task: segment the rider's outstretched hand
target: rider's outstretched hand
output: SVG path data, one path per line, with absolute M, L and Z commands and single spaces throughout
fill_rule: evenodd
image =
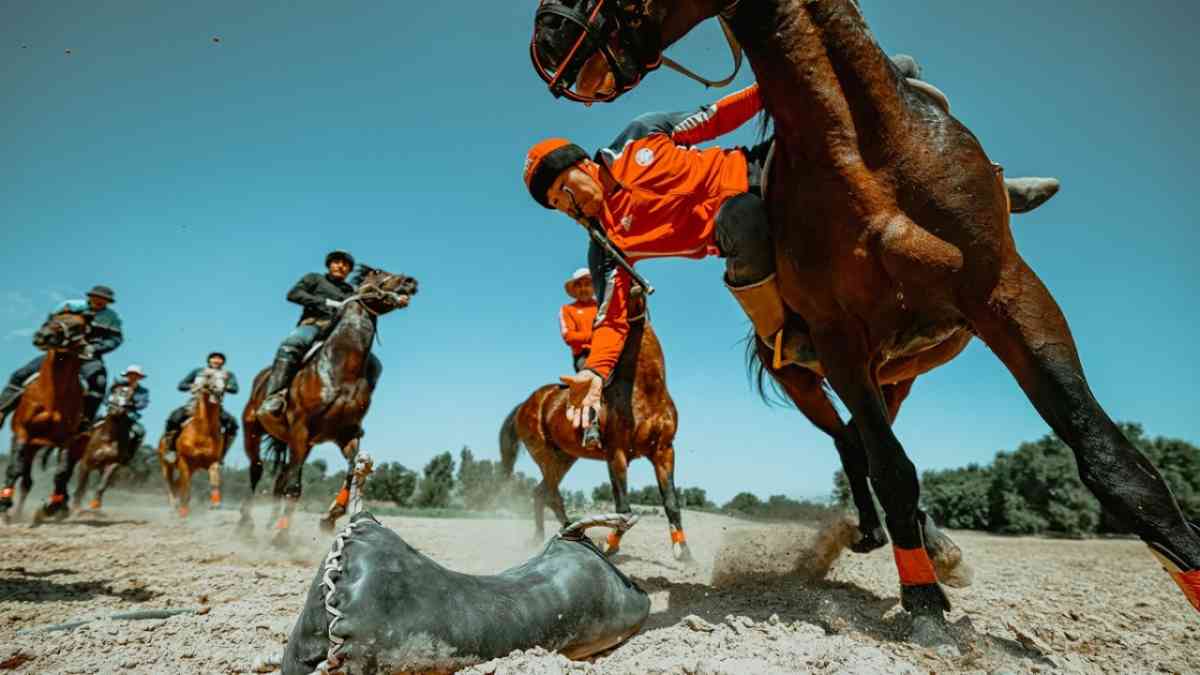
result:
M 561 376 L 560 380 L 570 388 L 569 404 L 566 413 L 574 428 L 586 428 L 590 427 L 594 419 L 598 419 L 603 387 L 603 379 L 596 373 L 590 370 L 583 370 L 573 375 Z

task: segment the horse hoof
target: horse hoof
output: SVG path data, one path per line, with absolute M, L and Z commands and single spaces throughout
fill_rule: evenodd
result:
M 325 534 L 332 534 L 336 528 L 336 521 L 327 517 L 322 517 L 319 522 L 319 530 Z
M 937 651 L 939 655 L 952 658 L 960 655 L 956 642 L 950 633 L 948 625 L 943 615 L 938 612 L 933 614 L 921 614 L 913 616 L 911 629 L 909 635 L 909 641 L 919 646 Z
M 288 530 L 277 530 L 271 541 L 272 546 L 277 549 L 285 549 L 289 547 L 290 543 L 290 538 Z
M 188 507 L 180 507 L 178 511 L 179 517 L 182 519 L 186 519 L 189 517 L 190 511 Z
M 851 551 L 861 554 L 869 553 L 886 545 L 889 541 L 886 533 L 880 525 L 870 530 L 860 530 L 860 538 L 850 546 Z
M 973 581 L 973 568 L 964 560 L 961 548 L 935 525 L 930 517 L 926 516 L 924 530 L 926 550 L 933 564 L 938 579 L 941 583 L 953 588 L 964 588 L 970 586 Z
M 676 561 L 687 564 L 692 564 L 696 562 L 687 543 L 673 543 L 673 556 Z
M 89 504 L 89 509 L 95 511 L 101 510 L 102 502 L 98 499 L 93 499 Z

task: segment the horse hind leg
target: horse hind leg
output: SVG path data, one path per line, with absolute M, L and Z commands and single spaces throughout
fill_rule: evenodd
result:
M 966 307 L 966 312 L 977 333 L 1006 365 L 1048 426 L 1073 450 L 1082 481 L 1099 500 L 1104 510 L 1119 519 L 1144 541 L 1167 569 L 1193 606 L 1200 612 L 1200 537 L 1189 525 L 1162 476 L 1149 460 L 1128 441 L 1095 399 L 1087 383 L 1067 321 L 1048 290 L 1024 261 L 1018 258 L 1002 271 L 1000 282 L 990 296 Z
M 252 512 L 256 493 L 265 468 L 261 458 L 261 449 L 260 445 L 263 439 L 263 433 L 257 422 L 246 422 L 243 437 L 245 453 L 249 461 L 249 472 L 250 490 L 240 506 L 240 516 L 237 526 L 238 531 L 244 536 L 249 536 L 253 529 L 253 517 Z
M 320 520 L 319 525 L 322 532 L 331 533 L 335 529 L 337 520 L 347 513 L 351 485 L 353 481 L 355 466 L 359 445 L 359 439 L 355 438 L 343 446 L 341 451 L 348 464 L 345 481 L 330 505 L 325 516 Z
M 99 510 L 102 506 L 106 491 L 110 487 L 113 476 L 118 467 L 118 463 L 113 463 L 106 467 L 102 475 L 101 481 L 96 493 L 96 497 L 93 501 L 93 508 Z
M 629 502 L 627 481 L 628 459 L 625 450 L 612 450 L 608 463 L 608 467 L 614 502 L 615 512 L 623 515 L 633 513 Z M 622 534 L 615 530 L 608 535 L 605 552 L 609 556 L 616 554 L 620 550 Z
M 675 452 L 673 446 L 668 445 L 651 456 L 664 509 L 670 525 L 673 556 L 677 560 L 683 562 L 693 562 L 694 560 L 687 542 L 682 523 L 681 504 L 674 479 L 674 468 Z

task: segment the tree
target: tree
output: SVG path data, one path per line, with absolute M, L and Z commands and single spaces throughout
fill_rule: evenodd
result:
M 614 498 L 611 483 L 603 483 L 592 489 L 591 498 L 593 503 L 603 502 L 612 503 L 614 502 Z
M 853 506 L 853 495 L 848 478 L 843 470 L 840 469 L 835 472 L 834 476 L 833 501 L 838 505 L 844 508 L 849 508 Z
M 706 491 L 698 487 L 689 487 L 680 491 L 681 507 L 702 508 L 714 506 L 708 501 Z
M 465 507 L 470 510 L 484 510 L 492 506 L 498 494 L 499 482 L 501 474 L 497 465 L 491 460 L 478 461 L 474 459 L 472 451 L 465 445 L 460 452 L 460 460 L 458 472 L 458 483 Z
M 923 472 L 921 484 L 921 501 L 923 509 L 938 523 L 948 528 L 988 530 L 990 526 L 989 516 L 991 509 L 989 494 L 993 478 L 991 468 L 972 464 L 964 468 Z
M 998 531 L 1008 533 L 1036 533 L 1045 530 L 1073 535 L 1095 533 L 1100 521 L 1100 506 L 1079 478 L 1073 454 L 1069 447 L 1054 435 L 1047 435 L 1033 443 L 1022 443 L 1013 454 L 999 453 L 992 469 L 994 478 L 990 487 L 989 524 Z
M 449 451 L 436 456 L 424 467 L 424 478 L 420 481 L 416 505 L 423 508 L 444 508 L 449 506 L 454 488 L 454 461 Z
M 417 474 L 398 463 L 384 463 L 374 468 L 372 475 L 367 479 L 364 491 L 364 497 L 369 500 L 384 501 L 390 501 L 401 507 L 410 506 L 417 484 Z
M 763 505 L 762 501 L 758 497 L 752 493 L 746 492 L 740 492 L 722 507 L 722 511 L 736 512 L 740 512 L 744 514 L 751 514 L 755 513 L 761 509 Z

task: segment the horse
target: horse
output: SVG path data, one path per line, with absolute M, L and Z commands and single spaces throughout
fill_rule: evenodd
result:
M 82 456 L 87 442 L 87 435 L 81 430 L 84 391 L 80 376 L 83 354 L 90 349 L 87 339 L 90 328 L 90 317 L 84 314 L 65 312 L 49 317 L 34 335 L 32 344 L 46 353 L 35 380 L 29 384 L 11 418 L 12 442 L 5 486 L 0 491 L 0 513 L 4 513 L 6 521 L 19 518 L 32 484 L 32 465 L 38 450 L 42 448 L 65 448 L 65 452 L 60 453 L 52 493 L 47 502 L 35 515 L 35 525 L 48 517 L 62 521 L 69 513 L 67 485 L 76 464 Z M 18 478 L 21 482 L 21 491 L 14 513 L 9 514 Z
M 816 357 L 813 365 L 849 409 L 867 455 L 871 482 L 884 509 L 900 580 L 902 605 L 913 617 L 913 639 L 931 644 L 949 642 L 944 613 L 950 606 L 924 550 L 917 471 L 893 432 L 884 386 L 900 384 L 953 359 L 972 335 L 979 337 L 1006 366 L 1049 427 L 1073 449 L 1082 479 L 1106 510 L 1140 536 L 1200 612 L 1200 535 L 1192 529 L 1158 471 L 1121 433 L 1090 391 L 1067 320 L 1048 289 L 1018 252 L 1009 225 L 1010 206 L 1001 168 L 991 162 L 977 138 L 926 91 L 910 84 L 874 40 L 856 0 L 568 0 L 581 19 L 546 13 L 535 19 L 535 68 L 538 54 L 537 25 L 581 24 L 588 34 L 566 58 L 605 58 L 616 76 L 620 96 L 662 61 L 662 51 L 704 20 L 719 16 L 745 51 L 757 79 L 765 111 L 774 122 L 776 149 L 766 186 L 779 283 L 792 322 L 807 331 Z M 580 70 L 573 63 L 554 65 L 569 80 Z
M 639 293 L 630 302 L 629 330 L 621 356 L 604 391 L 604 403 L 599 418 L 601 445 L 583 445 L 580 432 L 569 423 L 564 410 L 573 403 L 569 388 L 556 384 L 543 385 L 512 410 L 501 426 L 499 440 L 503 471 L 510 477 L 521 446 L 525 446 L 544 476 L 534 491 L 535 540 L 544 540 L 544 507 L 547 501 L 562 525 L 569 523 L 558 484 L 578 458 L 607 462 L 617 514 L 632 513 L 628 498 L 627 471 L 629 461 L 645 456 L 653 465 L 668 522 L 674 558 L 684 561 L 693 560 L 682 525 L 681 504 L 674 480 L 675 456 L 674 440 L 678 422 L 677 409 L 666 386 L 665 363 L 661 345 L 649 321 L 644 297 Z M 606 553 L 612 555 L 620 548 L 620 533 L 615 529 L 608 537 Z
M 418 285 L 416 279 L 361 265 L 355 280 L 356 293 L 346 300 L 327 334 L 293 379 L 287 395 L 287 407 L 281 416 L 259 417 L 256 411 L 266 394 L 265 385 L 269 369 L 265 369 L 257 375 L 243 414 L 245 451 L 250 462 L 251 493 L 242 504 L 239 526 L 244 532 L 253 529 L 252 509 L 254 494 L 264 469 L 260 448 L 264 433 L 272 438 L 277 452 L 286 452 L 286 467 L 276 475 L 274 490 L 276 516 L 274 542 L 278 545 L 286 544 L 292 515 L 302 492 L 301 477 L 303 466 L 312 447 L 321 442 L 335 442 L 352 469 L 362 433 L 361 423 L 369 407 L 372 393 L 365 376 L 369 353 L 376 335 L 378 317 L 407 306 Z M 345 514 L 352 472 L 348 469 L 346 482 L 321 520 L 322 530 L 332 531 L 337 519 Z M 278 514 L 282 502 L 286 502 L 282 515 Z M 286 442 L 286 450 L 278 447 Z
M 221 465 L 226 447 L 220 416 L 228 375 L 227 371 L 206 367 L 195 379 L 191 387 L 193 395 L 191 416 L 183 425 L 175 441 L 175 455 L 171 458 L 166 436 L 160 439 L 157 452 L 167 490 L 170 507 L 178 510 L 179 516 L 185 518 L 190 514 L 191 482 L 193 471 L 208 471 L 211 490 L 211 506 L 216 509 L 220 504 Z
M 120 465 L 129 463 L 138 448 L 129 446 L 129 435 L 135 421 L 131 418 L 133 389 L 130 385 L 116 385 L 108 395 L 105 417 L 92 428 L 80 464 L 76 486 L 75 509 L 81 511 L 92 471 L 102 471 L 101 482 L 88 508 L 98 510 L 102 507 L 103 497 L 110 485 L 113 474 Z

